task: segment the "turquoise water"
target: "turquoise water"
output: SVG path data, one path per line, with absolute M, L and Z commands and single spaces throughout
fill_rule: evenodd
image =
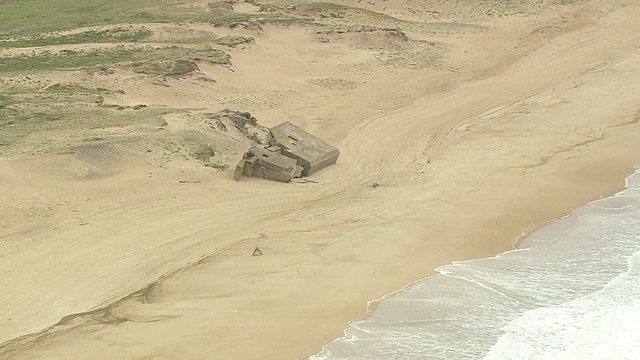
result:
M 640 359 L 640 169 L 627 178 L 627 189 L 611 197 L 591 202 L 568 216 L 530 234 L 517 250 L 506 252 L 495 257 L 455 263 L 438 268 L 439 275 L 429 277 L 385 298 L 372 315 L 363 320 L 353 321 L 343 337 L 326 346 L 319 354 L 312 356 L 310 360 L 339 359 L 492 359 Z

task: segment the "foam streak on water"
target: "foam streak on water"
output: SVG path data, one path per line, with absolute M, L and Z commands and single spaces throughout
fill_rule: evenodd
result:
M 344 337 L 328 345 L 310 359 L 444 359 L 636 359 L 640 346 L 640 169 L 626 180 L 627 189 L 609 198 L 594 201 L 570 215 L 531 234 L 518 249 L 491 258 L 452 263 L 438 269 L 439 275 L 427 278 L 385 298 L 369 318 L 352 322 Z

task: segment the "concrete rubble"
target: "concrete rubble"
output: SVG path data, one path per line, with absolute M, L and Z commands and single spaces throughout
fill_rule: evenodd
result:
M 238 180 L 243 176 L 255 176 L 283 182 L 288 182 L 295 178 L 310 175 L 319 170 L 336 162 L 340 153 L 338 149 L 331 145 L 289 122 L 285 122 L 269 130 L 264 147 L 254 145 L 247 150 L 235 169 L 234 179 Z

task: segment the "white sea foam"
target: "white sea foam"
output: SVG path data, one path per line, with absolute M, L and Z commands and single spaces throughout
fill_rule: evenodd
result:
M 440 275 L 427 278 L 385 298 L 370 317 L 352 323 L 345 333 L 345 337 L 334 341 L 310 359 L 447 359 L 635 359 L 640 343 L 640 169 L 625 181 L 628 188 L 612 197 L 594 201 L 567 216 L 529 235 L 518 250 L 506 252 L 491 258 L 453 263 L 439 268 Z
M 629 270 L 613 280 L 602 289 L 586 296 L 552 307 L 543 307 L 526 312 L 503 328 L 505 333 L 490 350 L 489 354 L 483 359 L 592 359 L 596 360 L 607 359 L 637 359 L 640 346 L 640 252 L 636 252 L 629 260 Z

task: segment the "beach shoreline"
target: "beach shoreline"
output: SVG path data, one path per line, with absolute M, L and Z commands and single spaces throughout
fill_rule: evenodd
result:
M 427 356 L 440 359 L 455 358 L 459 351 L 467 357 L 487 357 L 494 358 L 517 357 L 524 353 L 529 357 L 554 357 L 560 353 L 596 357 L 600 348 L 610 346 L 612 333 L 626 331 L 617 321 L 608 326 L 591 326 L 593 312 L 601 313 L 601 307 L 606 303 L 612 316 L 616 316 L 623 301 L 619 297 L 634 297 L 633 279 L 623 287 L 621 277 L 627 279 L 639 252 L 633 224 L 638 212 L 638 185 L 640 165 L 627 178 L 629 187 L 612 195 L 592 201 L 566 215 L 530 232 L 519 247 L 488 257 L 454 262 L 438 268 L 436 274 L 407 285 L 400 290 L 385 296 L 371 317 L 351 321 L 344 337 L 334 340 L 312 359 L 378 358 L 378 354 L 400 359 Z M 623 340 L 610 349 L 620 354 L 633 353 L 635 339 L 622 336 Z M 586 343 L 559 349 L 557 339 L 566 339 L 567 333 L 577 342 L 584 338 Z M 599 345 L 591 346 L 585 332 L 601 335 L 605 338 Z M 543 339 L 528 336 L 531 327 L 546 335 Z M 596 296 L 609 297 L 608 301 L 592 301 Z M 568 312 L 564 317 L 555 317 L 560 312 Z
M 498 252 L 475 258 L 453 259 L 451 261 L 470 261 L 494 257 L 507 252 L 519 249 L 522 244 L 531 235 L 537 231 L 557 222 L 569 217 L 577 210 L 586 206 L 593 201 L 612 197 L 616 194 L 626 189 L 625 184 L 625 180 L 634 173 L 636 169 L 640 166 L 640 162 L 634 165 L 629 166 L 628 161 L 623 161 L 623 165 L 615 175 L 610 176 L 609 181 L 604 182 L 604 187 L 593 188 L 586 192 L 581 192 L 581 195 L 577 196 L 578 200 L 572 200 L 565 206 L 554 207 L 553 209 L 549 209 L 549 214 L 556 214 L 563 213 L 563 215 L 558 215 L 536 223 L 522 230 L 521 234 L 514 237 L 511 247 L 506 243 L 494 244 L 498 250 L 503 246 Z M 375 312 L 379 303 L 390 297 L 402 292 L 411 287 L 439 274 L 437 269 L 441 266 L 451 264 L 451 262 L 441 264 L 435 268 L 427 275 L 414 281 L 409 282 L 398 289 L 385 294 L 378 298 L 368 301 L 366 308 L 366 314 L 360 317 L 351 319 L 348 324 L 365 319 Z M 319 350 L 325 349 L 323 348 L 345 337 L 338 337 L 326 344 Z M 632 139 L 628 144 L 629 148 L 636 142 Z M 640 158 L 633 154 L 632 159 L 640 160 Z M 611 163 L 608 161 L 604 161 L 599 164 Z M 597 161 L 592 164 L 596 165 L 600 162 Z M 632 138 L 640 135 L 640 132 Z M 623 172 L 629 170 L 628 174 Z M 302 356 L 300 359 L 307 358 Z
M 430 75 L 457 85 L 428 90 L 412 73 L 400 73 L 406 81 L 384 91 L 423 89 L 410 103 L 386 108 L 381 114 L 353 124 L 326 126 L 310 123 L 320 136 L 337 141 L 342 153 L 338 163 L 314 175 L 315 184 L 280 184 L 249 178 L 235 183 L 226 172 L 213 173 L 185 161 L 161 168 L 133 162 L 108 173 L 95 164 L 70 154 L 29 160 L 0 160 L 0 174 L 10 206 L 1 214 L 7 219 L 17 220 L 0 234 L 5 251 L 0 271 L 7 274 L 2 281 L 8 308 L 0 326 L 0 358 L 18 359 L 42 356 L 49 358 L 144 358 L 295 359 L 311 356 L 342 334 L 349 321 L 365 317 L 384 296 L 436 273 L 436 268 L 447 263 L 493 256 L 516 247 L 521 238 L 593 200 L 616 194 L 640 160 L 636 147 L 640 138 L 640 92 L 633 75 L 640 75 L 639 27 L 633 22 L 640 9 L 631 5 L 593 16 L 595 4 L 575 5 L 582 17 L 573 20 L 577 25 L 542 42 L 525 37 L 520 45 L 536 41 L 537 47 L 495 73 L 460 79 L 457 74 Z M 236 54 L 236 67 L 255 66 L 262 58 Z M 288 40 L 285 30 L 272 30 L 271 45 Z M 268 122 L 276 122 L 278 109 L 264 112 Z M 41 217 L 38 206 L 50 207 L 60 206 Z M 257 245 L 265 255 L 250 256 Z M 323 99 L 327 105 L 341 97 Z M 366 108 L 369 104 L 354 104 L 355 108 Z M 379 98 L 366 93 L 372 103 Z

